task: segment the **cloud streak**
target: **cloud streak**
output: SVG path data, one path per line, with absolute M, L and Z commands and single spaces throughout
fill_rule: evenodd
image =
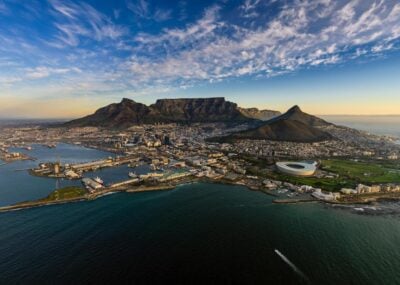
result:
M 158 22 L 162 22 L 171 19 L 171 17 L 172 11 L 168 9 L 163 9 L 157 8 L 153 9 L 151 8 L 149 3 L 145 0 L 138 0 L 134 2 L 132 1 L 128 1 L 127 4 L 127 8 L 140 20 L 150 20 Z
M 63 17 L 62 21 L 56 22 L 55 26 L 59 31 L 57 38 L 62 44 L 59 42 L 50 42 L 51 45 L 55 47 L 62 47 L 64 43 L 69 46 L 78 46 L 80 42 L 80 38 L 83 37 L 90 38 L 96 41 L 109 40 L 116 40 L 126 33 L 126 28 L 114 24 L 110 18 L 101 13 L 89 4 L 85 3 L 76 4 L 76 3 L 68 1 L 51 0 L 50 3 L 55 12 L 56 12 Z
M 138 56 L 134 55 L 126 66 L 136 80 L 144 83 L 155 81 L 172 84 L 193 83 L 197 81 L 219 81 L 225 78 L 256 75 L 261 76 L 272 76 L 293 71 L 310 66 L 328 65 L 347 61 L 363 55 L 356 51 L 363 47 L 367 53 L 372 54 L 390 50 L 396 47 L 396 41 L 399 37 L 400 17 L 400 4 L 396 4 L 392 1 L 367 1 L 299 0 L 283 6 L 278 14 L 268 23 L 258 23 L 258 29 L 249 28 L 220 19 L 220 9 L 215 6 L 207 10 L 201 19 L 180 29 L 166 29 L 161 33 L 156 35 L 141 33 L 135 38 L 138 45 L 136 50 L 147 51 L 145 55 Z M 244 14 L 255 9 L 260 1 L 245 0 L 241 8 Z

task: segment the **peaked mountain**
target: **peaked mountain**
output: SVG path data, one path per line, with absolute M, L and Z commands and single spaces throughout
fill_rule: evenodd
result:
M 294 106 L 285 113 L 279 116 L 269 120 L 260 126 L 252 129 L 234 133 L 226 137 L 217 139 L 220 141 L 230 141 L 240 139 L 263 139 L 280 141 L 303 142 L 314 142 L 332 139 L 332 136 L 328 133 L 318 128 L 333 125 L 315 116 L 310 115 L 301 111 L 301 110 L 298 106 Z
M 136 124 L 151 123 L 170 123 L 174 122 L 178 123 L 217 122 L 243 122 L 254 120 L 242 114 L 239 110 L 237 104 L 227 101 L 222 97 L 214 98 L 176 99 L 158 99 L 156 103 L 149 106 L 136 102 L 130 99 L 125 98 L 119 103 L 114 103 L 99 109 L 94 114 L 65 123 L 64 126 L 69 127 L 73 127 L 94 126 L 110 128 L 125 128 Z
M 238 109 L 243 115 L 247 117 L 264 121 L 266 121 L 274 117 L 281 115 L 282 114 L 278 111 L 268 110 L 260 110 L 256 108 L 244 108 L 238 107 Z
M 152 111 L 146 105 L 139 103 L 129 99 L 124 98 L 120 103 L 114 103 L 106 106 L 97 110 L 94 114 L 86 116 L 82 118 L 70 121 L 64 124 L 64 126 L 71 127 L 96 126 L 107 127 L 114 127 L 123 128 L 131 126 L 133 124 L 137 124 L 144 123 L 148 114 Z
M 291 120 L 298 121 L 310 126 L 315 127 L 321 127 L 333 125 L 331 123 L 327 122 L 324 120 L 315 116 L 308 114 L 302 111 L 299 106 L 296 105 L 291 108 L 285 113 L 272 119 L 267 122 L 271 123 L 275 121 L 286 120 Z

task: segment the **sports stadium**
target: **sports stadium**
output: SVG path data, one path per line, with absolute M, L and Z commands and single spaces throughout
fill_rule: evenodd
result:
M 317 169 L 317 163 L 315 162 L 295 162 L 288 161 L 284 162 L 277 162 L 276 165 L 277 169 L 282 173 L 296 176 L 310 176 L 314 175 Z

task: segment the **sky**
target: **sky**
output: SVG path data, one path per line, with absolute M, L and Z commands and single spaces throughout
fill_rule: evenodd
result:
M 73 118 L 88 114 L 109 103 L 118 102 L 124 97 L 149 105 L 160 98 L 204 97 L 221 96 L 242 106 L 284 111 L 297 103 L 305 111 L 315 114 L 400 114 L 400 2 L 396 0 L 158 0 L 83 1 L 63 0 L 0 0 L 0 118 Z

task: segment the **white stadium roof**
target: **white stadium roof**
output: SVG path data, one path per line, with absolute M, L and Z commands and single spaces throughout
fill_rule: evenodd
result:
M 313 176 L 317 168 L 315 163 L 297 162 L 293 162 L 287 161 L 285 162 L 277 162 L 276 165 L 279 171 L 286 174 L 298 176 Z

